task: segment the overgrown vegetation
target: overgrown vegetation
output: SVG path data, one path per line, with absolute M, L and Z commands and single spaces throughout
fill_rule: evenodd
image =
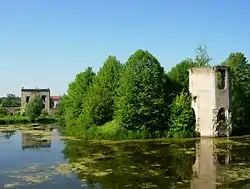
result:
M 162 137 L 191 137 L 195 136 L 195 116 L 191 106 L 191 100 L 188 88 L 189 82 L 188 77 L 190 68 L 197 67 L 210 67 L 211 58 L 208 54 L 205 46 L 199 46 L 196 50 L 196 56 L 182 61 L 166 73 L 158 60 L 146 50 L 138 50 L 133 54 L 129 58 L 123 65 L 113 56 L 108 57 L 98 72 L 94 73 L 90 67 L 84 71 L 76 75 L 75 80 L 69 84 L 67 94 L 62 97 L 60 104 L 60 122 L 62 126 L 62 131 L 70 135 L 88 138 L 123 139 L 134 139 Z M 226 61 L 220 64 L 228 66 L 232 77 L 231 77 L 233 105 L 232 109 L 233 113 L 233 131 L 238 134 L 243 129 L 245 133 L 249 126 L 250 120 L 248 115 L 250 110 L 250 73 L 248 61 L 243 53 L 232 53 Z
M 4 107 L 17 107 L 21 106 L 21 98 L 16 96 L 14 95 L 16 94 L 7 94 L 6 97 L 1 97 L 0 100 L 0 104 Z
M 0 125 L 4 125 L 21 124 L 28 124 L 32 123 L 47 124 L 55 123 L 58 120 L 55 118 L 50 116 L 46 117 L 41 116 L 36 118 L 37 119 L 29 120 L 31 119 L 27 116 L 22 116 L 16 115 L 18 116 L 8 116 L 0 117 Z
M 32 98 L 26 106 L 25 108 L 19 110 L 14 110 L 14 113 L 7 109 L 11 107 L 12 106 L 6 107 L 4 107 L 1 103 L 0 106 L 0 125 L 13 124 L 18 124 L 35 123 L 33 122 L 44 124 L 57 122 L 57 119 L 55 115 L 53 116 L 43 109 L 43 102 L 40 96 L 35 96 L 37 97 Z
M 41 98 L 39 97 L 41 96 L 36 96 L 32 98 L 28 103 L 25 108 L 25 113 L 29 118 L 32 121 L 36 118 L 40 116 L 42 112 L 43 108 L 43 102 Z

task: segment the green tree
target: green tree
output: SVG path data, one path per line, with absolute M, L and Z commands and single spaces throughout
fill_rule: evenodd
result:
M 92 125 L 101 126 L 107 122 L 111 121 L 113 117 L 114 109 L 114 98 L 116 94 L 116 90 L 119 84 L 120 73 L 122 66 L 120 62 L 113 56 L 109 56 L 105 61 L 103 66 L 97 74 L 93 81 L 93 85 L 89 89 L 86 96 L 84 103 L 84 108 L 80 118 L 80 124 L 88 127 Z
M 182 92 L 173 102 L 170 109 L 170 126 L 168 135 L 171 137 L 193 137 L 195 132 L 195 114 L 191 106 L 191 98 L 189 94 L 187 93 Z
M 132 55 L 131 55 L 126 64 L 121 76 L 117 97 L 115 101 L 115 116 L 118 121 L 122 126 L 129 130 L 134 130 L 138 131 L 143 130 L 149 131 L 150 133 L 161 130 L 166 129 L 166 115 L 165 92 L 165 85 L 166 79 L 164 69 L 155 57 L 147 51 L 142 50 L 138 50 Z
M 68 105 L 67 100 L 67 94 L 66 96 L 65 94 L 61 96 L 59 103 L 57 106 L 58 107 L 58 111 L 57 116 L 58 114 L 60 124 L 61 126 L 65 126 L 65 117 Z
M 192 59 L 187 59 L 182 61 L 174 67 L 168 73 L 169 78 L 174 82 L 175 82 L 175 84 L 177 91 L 181 92 L 183 88 L 186 91 L 188 91 L 189 85 L 189 69 L 190 69 L 196 66 L 196 65 Z
M 208 54 L 207 49 L 208 48 L 204 45 L 198 45 L 198 46 L 195 50 L 196 54 L 194 58 L 193 59 L 189 58 L 182 61 L 172 68 L 168 73 L 169 78 L 170 78 L 173 83 L 175 94 L 180 94 L 183 89 L 184 89 L 185 93 L 189 91 L 189 69 L 196 67 L 206 67 L 210 66 L 211 58 Z
M 3 106 L 4 107 L 17 107 L 21 106 L 21 98 L 16 96 L 14 95 L 16 94 L 7 94 L 6 97 L 4 97 L 0 98 L 0 102 Z
M 34 121 L 33 120 L 41 115 L 43 107 L 43 101 L 41 97 L 40 96 L 36 96 L 32 98 L 31 99 L 28 104 L 27 104 L 25 109 L 25 113 L 30 119 L 30 120 Z
M 95 73 L 93 72 L 91 67 L 88 67 L 85 71 L 78 74 L 76 76 L 75 80 L 69 84 L 67 97 L 65 97 L 65 99 L 61 101 L 61 107 L 63 107 L 64 108 L 63 113 L 65 124 L 69 126 L 72 126 L 76 124 L 78 118 L 82 112 L 83 108 L 83 104 L 86 93 L 89 87 L 92 83 L 92 81 L 95 75 Z
M 249 133 L 250 121 L 250 116 L 249 118 L 250 110 L 250 64 L 249 64 L 247 59 L 243 53 L 237 52 L 235 53 L 231 53 L 226 60 L 221 64 L 228 67 L 230 75 L 230 84 L 232 91 L 232 118 L 233 134 L 237 135 Z
M 195 48 L 196 55 L 194 59 L 195 66 L 210 66 L 210 63 L 212 59 L 209 55 L 207 51 L 207 46 L 205 45 L 198 45 L 196 49 Z

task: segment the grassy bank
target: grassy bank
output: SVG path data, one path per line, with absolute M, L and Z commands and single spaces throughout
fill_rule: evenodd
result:
M 164 132 L 160 133 L 161 132 L 150 133 L 150 132 L 146 130 L 134 131 L 123 128 L 114 120 L 110 122 L 109 122 L 102 126 L 95 126 L 88 128 L 90 129 L 85 129 L 81 127 L 78 127 L 75 125 L 71 127 L 68 126 L 61 129 L 62 134 L 68 136 L 80 137 L 89 140 L 96 139 L 103 140 L 101 139 L 108 140 L 133 140 L 144 139 L 159 138 L 166 137 L 168 133 Z
M 31 122 L 27 116 L 3 116 L 5 117 L 0 117 L 0 125 L 18 124 L 28 124 L 32 123 L 47 124 L 54 123 L 58 120 L 56 118 L 47 116 L 39 117 L 35 119 L 35 120 Z

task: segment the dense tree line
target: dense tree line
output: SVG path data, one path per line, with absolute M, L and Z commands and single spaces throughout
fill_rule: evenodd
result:
M 1 97 L 0 100 L 0 105 L 1 103 L 3 107 L 17 107 L 21 106 L 21 98 L 17 96 L 14 95 L 16 94 L 7 94 L 6 97 Z
M 199 46 L 196 50 L 196 56 L 182 61 L 166 73 L 158 60 L 146 50 L 138 50 L 133 54 L 129 58 L 123 65 L 113 56 L 109 56 L 104 63 L 100 70 L 96 73 L 89 67 L 81 73 L 77 74 L 75 80 L 69 84 L 67 93 L 62 99 L 60 103 L 60 114 L 63 131 L 73 135 L 84 135 L 88 137 L 113 138 L 145 138 L 166 136 L 191 137 L 195 135 L 195 116 L 191 106 L 191 100 L 188 88 L 188 70 L 193 67 L 203 67 L 210 66 L 211 58 L 208 54 L 205 46 Z M 250 123 L 250 119 L 248 115 L 250 110 L 250 67 L 246 57 L 241 53 L 232 53 L 225 61 L 221 63 L 229 68 L 233 103 L 232 110 L 233 114 L 232 121 L 234 134 L 245 133 Z
M 10 107 L 20 107 L 21 105 L 21 98 L 17 96 L 14 95 L 16 94 L 8 94 L 4 97 L 1 97 L 0 100 L 0 117 L 2 117 L 8 114 L 9 113 L 7 109 L 5 108 Z

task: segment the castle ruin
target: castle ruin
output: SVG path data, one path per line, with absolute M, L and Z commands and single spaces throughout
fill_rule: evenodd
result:
M 194 110 L 196 118 L 196 130 L 200 135 L 202 137 L 206 137 L 229 136 L 231 133 L 231 128 L 230 121 L 231 111 L 230 113 L 231 105 L 231 93 L 229 83 L 229 74 L 227 68 L 223 66 L 217 66 L 215 67 L 203 67 L 193 68 L 189 70 L 189 90 L 192 96 L 192 107 Z

